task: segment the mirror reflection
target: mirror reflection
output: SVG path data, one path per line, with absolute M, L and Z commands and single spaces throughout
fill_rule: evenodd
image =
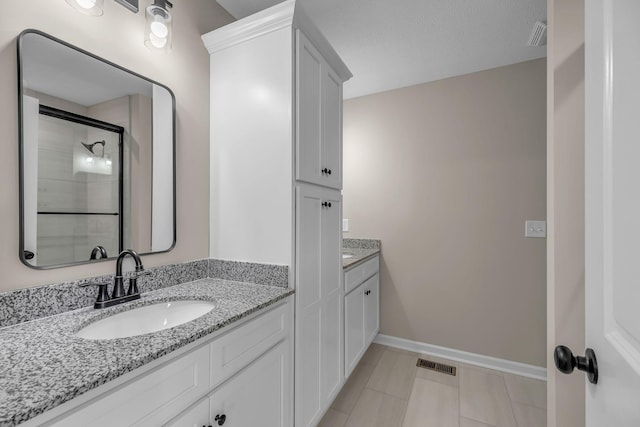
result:
M 29 30 L 20 35 L 18 46 L 20 62 L 21 170 L 21 258 L 24 263 L 35 268 L 45 268 L 90 262 L 104 257 L 113 258 L 124 248 L 133 248 L 142 253 L 170 251 L 175 241 L 174 126 L 174 98 L 169 89 L 35 30 Z

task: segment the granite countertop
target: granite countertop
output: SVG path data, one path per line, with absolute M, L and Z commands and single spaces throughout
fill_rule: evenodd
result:
M 293 294 L 293 290 L 286 288 L 229 281 L 218 279 L 202 279 L 165 288 L 144 294 L 140 300 L 101 310 L 95 310 L 89 307 L 0 329 L 0 426 L 10 426 L 23 422 L 171 352 Z M 137 307 L 172 300 L 199 300 L 214 301 L 218 304 L 212 311 L 190 322 L 165 330 L 138 336 L 108 340 L 88 340 L 76 337 L 75 333 L 87 324 L 110 315 Z
M 353 257 L 347 258 L 343 258 L 343 269 L 346 269 L 355 265 L 381 252 L 379 248 L 343 248 L 343 254 L 353 255 Z

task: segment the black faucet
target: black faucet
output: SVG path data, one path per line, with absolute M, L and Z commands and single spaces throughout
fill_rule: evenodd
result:
M 105 248 L 103 246 L 97 245 L 99 246 L 94 247 L 92 251 L 90 256 L 90 260 L 94 260 L 98 259 L 98 255 L 102 258 L 108 258 L 107 252 Z
M 109 296 L 106 283 L 95 284 L 99 287 L 98 297 L 94 305 L 96 309 L 108 307 L 126 302 L 135 300 L 141 298 L 137 284 L 137 277 L 147 274 L 144 270 L 140 257 L 136 252 L 130 249 L 126 249 L 120 253 L 116 261 L 116 273 L 114 281 L 114 287 L 111 296 Z M 126 294 L 124 288 L 124 280 L 122 272 L 122 265 L 123 261 L 126 256 L 131 256 L 135 262 L 135 272 L 129 278 L 129 285 Z M 92 285 L 92 283 L 88 283 L 82 286 Z
M 126 249 L 120 253 L 116 261 L 116 272 L 112 297 L 112 299 L 119 298 L 132 295 L 137 294 L 139 299 L 139 293 L 137 285 L 137 277 L 144 269 L 139 255 L 134 251 L 130 249 Z M 124 259 L 128 254 L 135 260 L 135 275 L 129 278 L 129 287 L 125 295 L 123 283 L 124 281 L 122 274 L 122 264 Z

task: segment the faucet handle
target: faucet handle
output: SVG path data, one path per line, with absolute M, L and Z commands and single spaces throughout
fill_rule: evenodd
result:
M 139 277 L 144 276 L 151 275 L 151 272 L 147 271 L 142 268 L 134 270 L 136 271 L 126 274 L 126 277 L 129 281 L 129 287 L 127 291 L 127 295 L 134 295 L 140 293 L 138 288 L 137 281 Z
M 146 270 L 140 269 L 142 270 L 138 270 L 127 273 L 124 274 L 124 279 L 137 279 L 138 277 L 147 276 L 152 274 L 152 272 Z
M 80 287 L 97 286 L 99 287 L 98 294 L 98 296 L 96 300 L 96 303 L 101 303 L 109 300 L 110 299 L 107 288 L 108 283 L 104 283 L 86 282 L 87 283 L 82 283 L 79 285 Z
M 98 287 L 102 286 L 106 286 L 110 283 L 104 282 L 83 282 L 85 283 L 81 283 L 77 286 L 81 287 L 98 286 Z

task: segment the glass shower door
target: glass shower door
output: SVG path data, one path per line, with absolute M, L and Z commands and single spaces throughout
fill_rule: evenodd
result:
M 47 107 L 41 105 L 38 134 L 37 244 L 37 265 L 63 264 L 91 259 L 92 250 L 98 246 L 103 247 L 109 257 L 116 256 L 122 249 L 122 154 L 123 128 L 89 118 Z

